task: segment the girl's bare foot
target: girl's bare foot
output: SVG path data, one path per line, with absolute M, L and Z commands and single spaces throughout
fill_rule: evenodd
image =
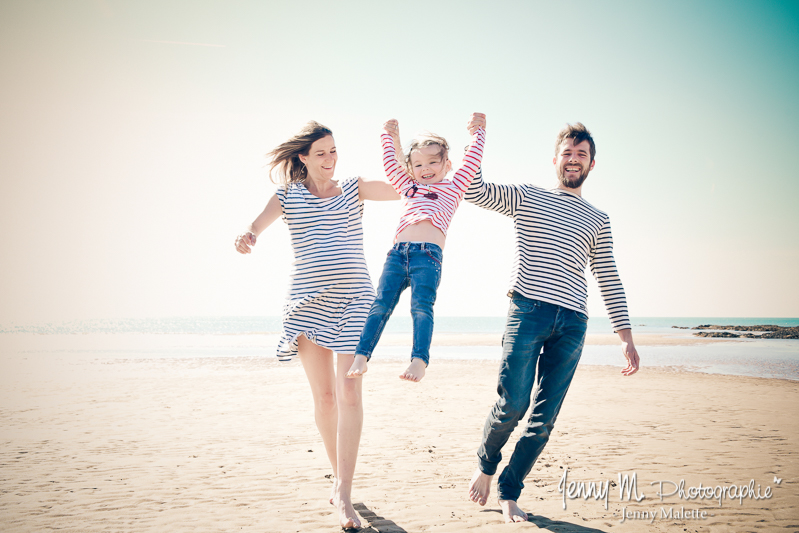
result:
M 469 489 L 469 496 L 470 500 L 482 506 L 486 504 L 490 491 L 492 476 L 485 474 L 478 468 L 472 478 Z
M 337 497 L 337 506 L 339 517 L 340 525 L 342 529 L 355 529 L 361 527 L 361 522 L 350 500 L 350 497 L 339 494 Z
M 524 522 L 528 521 L 528 516 L 526 512 L 522 511 L 514 500 L 498 500 L 502 510 L 504 518 L 506 523 L 520 522 Z
M 352 379 L 360 377 L 364 375 L 368 371 L 367 364 L 367 358 L 362 355 L 356 355 L 354 359 L 353 363 L 346 375 L 346 377 Z
M 419 382 L 425 376 L 426 365 L 423 360 L 416 358 L 412 358 L 412 362 L 409 366 L 399 377 L 404 380 L 414 382 Z

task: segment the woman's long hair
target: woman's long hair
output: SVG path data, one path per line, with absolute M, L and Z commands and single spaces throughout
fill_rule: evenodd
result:
M 271 158 L 269 175 L 271 181 L 287 186 L 293 183 L 303 183 L 307 177 L 307 170 L 298 155 L 308 156 L 312 143 L 327 136 L 332 136 L 332 130 L 314 121 L 309 121 L 300 132 L 268 153 L 267 157 Z M 274 170 L 277 174 L 277 182 L 273 174 Z

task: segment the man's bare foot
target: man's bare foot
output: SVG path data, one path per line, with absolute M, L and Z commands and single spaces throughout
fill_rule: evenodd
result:
M 420 358 L 412 358 L 411 364 L 409 366 L 399 377 L 404 380 L 414 382 L 419 382 L 424 377 L 427 365 Z
M 352 379 L 360 377 L 364 375 L 368 371 L 367 364 L 367 358 L 362 355 L 356 355 L 353 363 L 346 375 L 346 377 Z
M 522 511 L 514 500 L 498 500 L 506 523 L 520 522 L 524 522 L 528 521 L 528 516 L 526 512 Z
M 336 499 L 337 501 L 337 508 L 339 516 L 340 525 L 342 529 L 355 529 L 361 527 L 361 522 L 349 498 L 351 497 L 338 494 Z
M 482 506 L 486 504 L 490 491 L 492 476 L 485 474 L 478 468 L 472 478 L 469 489 L 469 496 L 470 500 Z

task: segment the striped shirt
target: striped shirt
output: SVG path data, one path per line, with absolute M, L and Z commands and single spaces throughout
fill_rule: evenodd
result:
M 502 185 L 483 182 L 480 171 L 466 193 L 466 200 L 481 207 L 498 212 L 513 219 L 516 239 L 514 260 L 511 275 L 510 289 L 526 297 L 561 306 L 587 315 L 587 287 L 584 273 L 588 263 L 597 282 L 614 331 L 630 328 L 625 295 L 614 260 L 610 221 L 608 215 L 591 205 L 580 196 L 560 189 L 549 190 L 530 185 Z
M 418 184 L 397 161 L 393 140 L 390 135 L 384 133 L 381 137 L 383 149 L 383 160 L 385 172 L 392 186 L 402 198 L 401 215 L 395 238 L 407 227 L 427 219 L 446 236 L 447 230 L 453 216 L 467 189 L 480 167 L 485 139 L 485 130 L 481 127 L 472 135 L 472 141 L 465 154 L 462 166 L 456 171 L 451 180 L 445 180 L 431 185 Z M 437 198 L 428 198 L 424 196 L 429 193 L 435 193 Z M 414 184 L 419 189 L 414 193 L 413 188 Z

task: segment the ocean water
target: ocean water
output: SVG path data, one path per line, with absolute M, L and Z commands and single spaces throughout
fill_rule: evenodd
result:
M 0 324 L 0 356 L 19 356 L 107 358 L 263 357 L 273 359 L 280 332 L 280 317 L 181 317 L 164 319 L 104 319 L 45 324 Z M 765 339 L 722 339 L 717 342 L 699 345 L 638 346 L 643 366 L 678 367 L 689 371 L 786 379 L 799 381 L 799 340 Z M 658 334 L 681 338 L 691 337 L 692 331 L 671 326 L 692 327 L 703 324 L 728 325 L 771 324 L 785 326 L 799 326 L 798 318 L 685 318 L 642 318 L 632 318 L 634 334 Z M 436 317 L 436 333 L 500 334 L 504 328 L 505 317 Z M 502 352 L 500 346 L 433 346 L 430 359 L 466 359 L 499 360 Z M 621 369 L 625 364 L 619 345 L 587 345 L 580 364 L 616 366 Z M 408 359 L 410 347 L 378 345 L 374 356 L 383 359 Z M 391 333 L 411 333 L 411 318 L 399 316 L 391 319 L 385 331 Z M 589 319 L 589 333 L 612 333 L 609 320 L 604 317 Z
M 0 324 L 0 333 L 69 334 L 116 333 L 189 334 L 258 334 L 279 333 L 281 329 L 281 317 L 275 316 L 247 317 L 222 316 L 218 317 L 188 317 L 133 319 L 97 319 L 38 324 L 20 324 L 10 323 Z M 722 325 L 755 325 L 764 324 L 784 326 L 799 326 L 799 318 L 756 318 L 702 317 L 698 318 L 684 317 L 638 317 L 630 319 L 635 333 L 666 333 L 675 331 L 673 326 L 692 327 L 705 324 Z M 506 317 L 458 317 L 436 316 L 435 321 L 435 331 L 439 333 L 502 333 Z M 393 316 L 386 325 L 386 333 L 412 333 L 412 322 L 410 316 Z M 609 318 L 603 317 L 591 317 L 588 324 L 588 334 L 612 333 Z

